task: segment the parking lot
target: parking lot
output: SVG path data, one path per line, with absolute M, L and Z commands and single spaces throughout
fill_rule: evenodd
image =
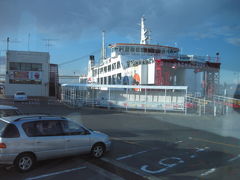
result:
M 19 102 L 15 103 L 10 99 L 1 99 L 1 104 L 12 105 L 16 106 L 25 113 L 43 113 L 60 115 L 69 117 L 78 121 L 90 128 L 104 132 L 111 136 L 112 144 L 112 149 L 102 159 L 96 160 L 91 158 L 87 155 L 57 159 L 39 162 L 34 170 L 30 172 L 22 174 L 15 171 L 12 167 L 2 168 L 0 170 L 1 179 L 95 179 L 240 179 L 240 175 L 239 171 L 240 165 L 240 143 L 238 138 L 234 136 L 221 136 L 223 128 L 214 124 L 213 121 L 217 121 L 217 118 L 202 118 L 197 115 L 171 114 L 167 114 L 156 112 L 126 111 L 101 109 L 99 108 L 86 108 L 74 109 L 63 105 L 58 101 L 54 99 L 43 99 L 35 98 L 27 102 Z M 191 120 L 196 123 L 190 123 Z M 234 128 L 239 130 L 239 127 Z

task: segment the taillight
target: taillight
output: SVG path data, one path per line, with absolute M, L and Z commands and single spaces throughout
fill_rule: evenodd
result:
M 7 147 L 5 143 L 0 143 L 0 148 L 6 148 Z

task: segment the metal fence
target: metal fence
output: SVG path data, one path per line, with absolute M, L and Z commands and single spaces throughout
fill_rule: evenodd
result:
M 173 111 L 178 111 L 187 113 L 185 104 L 187 103 L 185 101 L 187 93 L 187 86 L 146 86 L 138 85 L 140 86 L 128 85 L 105 85 L 83 84 L 76 84 L 72 85 L 68 84 L 61 85 L 61 98 L 62 102 L 74 107 L 89 106 L 94 106 L 110 108 L 134 109 L 140 109 L 145 111 L 150 110 Z
M 187 94 L 187 86 L 148 86 L 120 85 L 105 85 L 83 84 L 66 84 L 61 86 L 61 101 L 64 103 L 74 107 L 90 106 L 95 107 L 118 108 L 125 109 L 125 110 L 132 109 L 137 109 L 145 111 L 151 110 L 164 111 L 164 112 L 171 111 L 184 112 L 185 114 L 190 113 L 201 115 L 211 115 L 215 116 L 228 114 L 231 110 L 236 109 L 240 110 L 240 99 L 232 98 L 224 96 L 220 96 L 214 95 L 212 99 L 207 99 L 203 97 L 197 97 Z

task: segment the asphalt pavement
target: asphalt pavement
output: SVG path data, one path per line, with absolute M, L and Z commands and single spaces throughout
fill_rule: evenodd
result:
M 22 174 L 18 173 L 11 167 L 4 169 L 0 169 L 1 180 L 6 179 L 93 179 L 195 179 L 240 179 L 240 150 L 238 113 L 233 112 L 226 116 L 213 117 L 213 116 L 200 116 L 192 114 L 187 115 L 174 113 L 150 112 L 112 110 L 88 107 L 83 107 L 79 109 L 70 108 L 53 99 L 39 99 L 35 98 L 28 103 L 14 103 L 9 99 L 1 100 L 1 104 L 7 104 L 16 106 L 26 113 L 45 113 L 66 116 L 80 122 L 90 128 L 104 132 L 111 136 L 112 144 L 112 148 L 104 157 L 98 160 L 94 160 L 87 155 L 83 155 L 39 162 L 34 170 L 30 172 Z

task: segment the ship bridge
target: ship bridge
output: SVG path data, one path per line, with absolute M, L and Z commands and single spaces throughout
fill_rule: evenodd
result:
M 178 58 L 179 48 L 166 46 L 158 45 L 140 44 L 121 43 L 118 43 L 110 46 L 111 50 L 111 57 L 113 58 L 118 56 L 119 55 L 129 55 L 142 56 L 155 57 L 161 57 L 168 58 L 166 57 L 173 58 Z

